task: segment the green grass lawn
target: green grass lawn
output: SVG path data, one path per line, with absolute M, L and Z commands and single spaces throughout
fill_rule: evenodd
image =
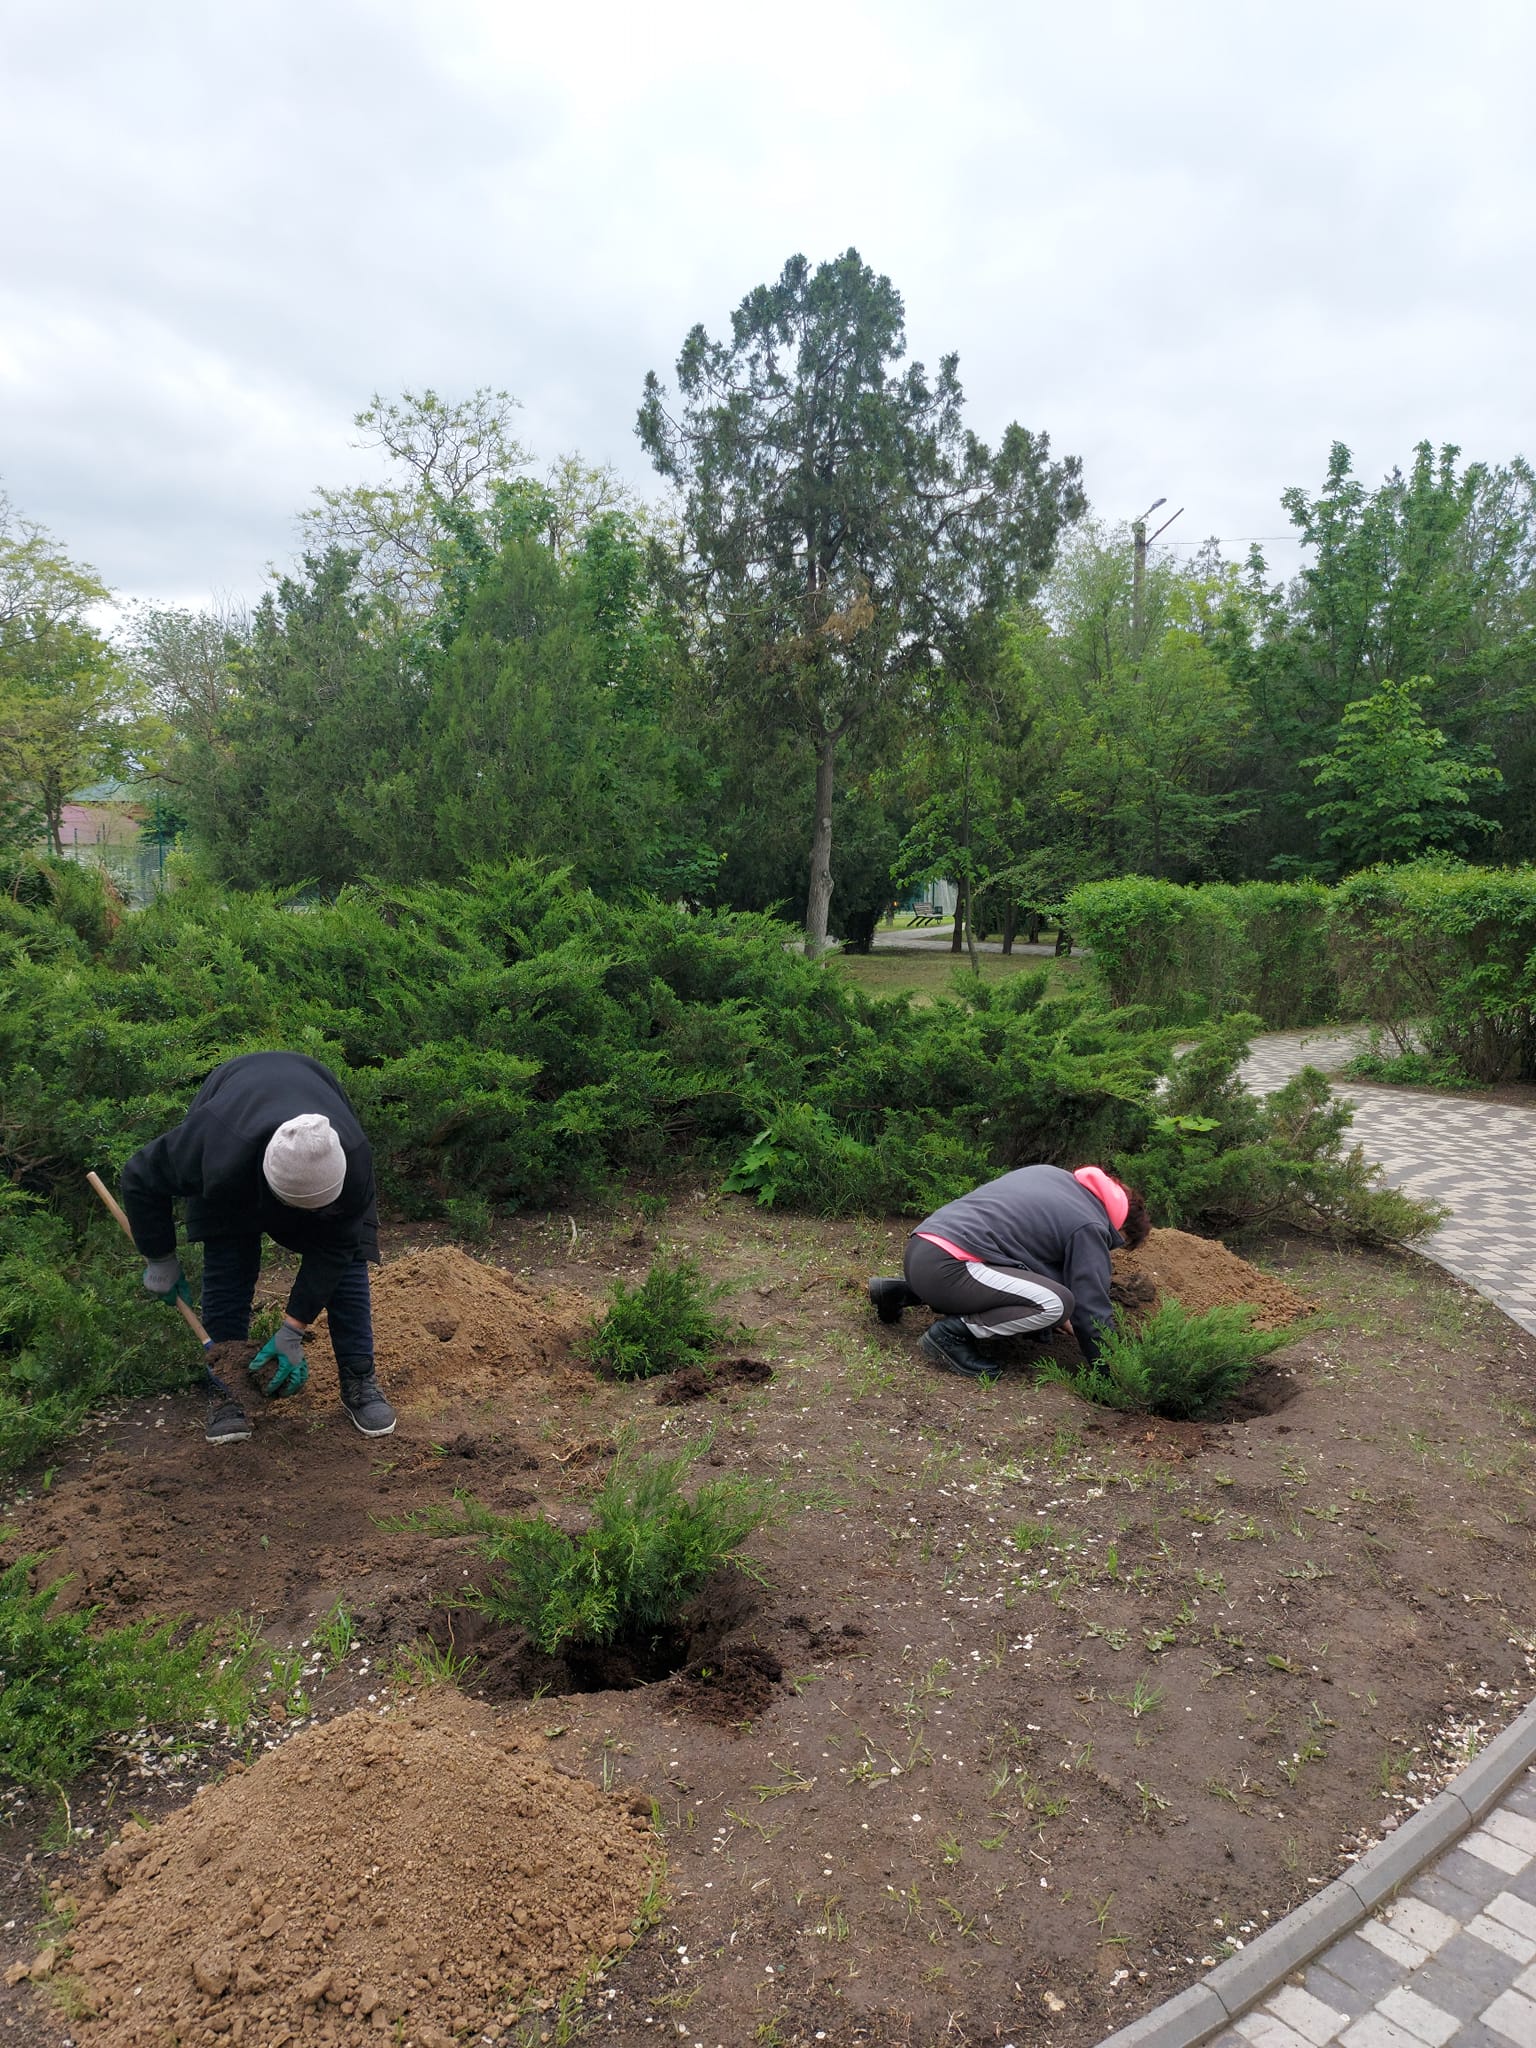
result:
M 948 990 L 957 967 L 968 976 L 971 970 L 966 953 L 955 956 L 947 952 L 929 955 L 877 952 L 867 955 L 841 954 L 829 968 L 872 994 L 906 994 L 921 1002 L 931 1002 L 935 996 Z M 1076 957 L 1057 959 L 1028 954 L 1005 956 L 995 952 L 978 955 L 982 980 L 997 981 L 1021 972 L 1045 968 L 1062 981 L 1076 979 L 1086 964 Z

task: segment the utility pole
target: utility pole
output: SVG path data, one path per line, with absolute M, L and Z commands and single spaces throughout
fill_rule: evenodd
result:
M 1133 660 L 1138 669 L 1142 657 L 1145 628 L 1145 581 L 1147 554 L 1149 544 L 1146 523 L 1151 514 L 1167 501 L 1161 496 L 1132 524 L 1133 546 L 1132 638 Z M 1181 515 L 1184 508 L 1180 508 L 1150 536 L 1154 540 Z

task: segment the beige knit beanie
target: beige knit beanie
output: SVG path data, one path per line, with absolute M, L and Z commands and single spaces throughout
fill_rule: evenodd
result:
M 311 1113 L 292 1118 L 280 1125 L 268 1143 L 263 1160 L 263 1173 L 273 1193 L 287 1206 L 308 1210 L 321 1209 L 339 1197 L 345 1180 L 346 1164 L 342 1144 L 327 1117 Z

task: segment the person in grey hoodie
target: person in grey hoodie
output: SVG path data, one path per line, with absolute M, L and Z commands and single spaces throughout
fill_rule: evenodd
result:
M 1110 1252 L 1118 1247 L 1136 1248 L 1151 1228 L 1141 1196 L 1095 1165 L 1071 1171 L 1035 1164 L 1003 1175 L 938 1210 L 915 1229 L 907 1242 L 904 1279 L 875 1277 L 867 1287 L 881 1321 L 894 1324 L 906 1307 L 926 1304 L 940 1313 L 919 1342 L 924 1354 L 948 1371 L 975 1378 L 1001 1370 L 994 1346 L 1002 1338 L 1064 1326 L 1091 1364 L 1112 1321 Z

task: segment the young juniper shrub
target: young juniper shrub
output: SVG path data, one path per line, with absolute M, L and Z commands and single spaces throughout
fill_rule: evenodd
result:
M 584 1349 L 588 1360 L 618 1380 L 646 1378 L 694 1364 L 732 1334 L 735 1324 L 712 1313 L 710 1305 L 725 1291 L 722 1285 L 706 1283 L 693 1259 L 682 1256 L 670 1261 L 657 1257 L 639 1288 L 616 1280 L 604 1315 L 594 1321 Z
M 495 1620 L 525 1629 L 536 1648 L 552 1656 L 567 1648 L 653 1639 L 671 1628 L 714 1570 L 740 1562 L 739 1545 L 770 1516 L 771 1501 L 763 1489 L 739 1478 L 710 1481 L 688 1498 L 681 1483 L 704 1444 L 668 1459 L 639 1458 L 623 1447 L 593 1501 L 590 1526 L 577 1536 L 542 1515 L 498 1516 L 466 1493 L 456 1496 L 457 1510 L 429 1510 L 412 1524 L 436 1534 L 476 1533 L 481 1553 L 493 1568 L 487 1584 L 465 1600 Z
M 1175 1419 L 1191 1419 L 1208 1413 L 1247 1381 L 1263 1358 L 1288 1340 L 1286 1332 L 1260 1332 L 1251 1328 L 1252 1308 L 1231 1305 L 1192 1315 L 1170 1298 L 1138 1326 L 1120 1316 L 1105 1337 L 1094 1365 L 1047 1367 L 1042 1376 L 1067 1385 L 1086 1400 L 1124 1411 L 1148 1412 Z

